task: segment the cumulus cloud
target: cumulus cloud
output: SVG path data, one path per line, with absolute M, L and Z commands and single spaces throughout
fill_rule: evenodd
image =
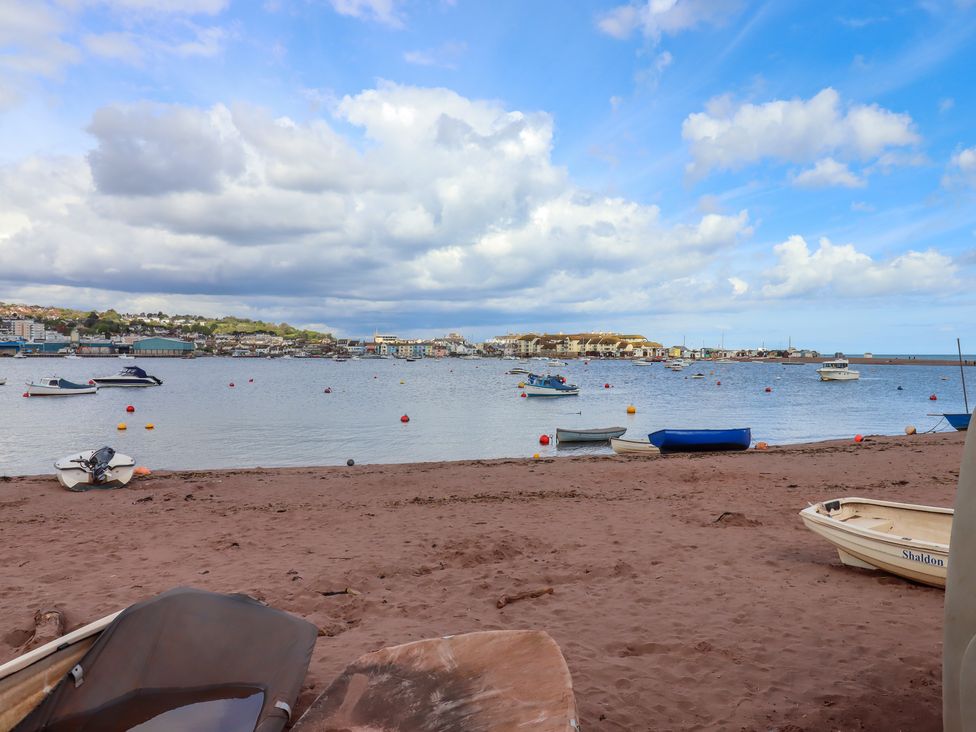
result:
M 942 181 L 943 186 L 947 188 L 966 186 L 976 187 L 976 146 L 958 150 L 951 158 Z
M 403 27 L 403 20 L 400 13 L 398 0 L 328 0 L 336 13 L 347 16 L 375 22 L 395 28 Z
M 327 118 L 301 123 L 250 106 L 199 108 L 144 104 L 100 109 L 89 124 L 95 145 L 86 158 L 30 159 L 0 170 L 0 278 L 35 287 L 48 286 L 124 290 L 130 299 L 156 293 L 238 302 L 242 293 L 317 310 L 308 320 L 353 319 L 365 313 L 456 313 L 463 309 L 521 314 L 526 302 L 574 310 L 614 305 L 627 313 L 634 302 L 657 303 L 659 292 L 674 291 L 669 307 L 707 293 L 728 297 L 728 288 L 713 271 L 751 231 L 748 213 L 709 213 L 684 222 L 669 222 L 657 207 L 581 190 L 552 159 L 553 120 L 545 113 L 510 110 L 495 102 L 468 99 L 448 90 L 386 84 L 340 99 L 333 110 L 338 122 L 359 134 L 341 134 Z
M 633 3 L 617 6 L 597 17 L 597 27 L 604 33 L 617 39 L 626 39 L 638 30 L 646 37 L 656 42 L 665 34 L 674 35 L 682 31 L 692 29 L 700 25 L 720 23 L 737 10 L 740 4 L 737 0 L 645 0 L 645 2 Z
M 693 158 L 687 169 L 692 176 L 702 176 L 716 169 L 734 169 L 766 159 L 798 163 L 811 161 L 828 154 L 861 160 L 876 158 L 890 148 L 914 145 L 920 140 L 910 115 L 890 111 L 879 106 L 855 104 L 842 107 L 839 93 L 827 87 L 810 99 L 777 100 L 761 104 L 744 103 L 736 105 L 728 96 L 711 100 L 705 111 L 689 115 L 682 124 L 682 137 L 688 141 Z
M 850 188 L 863 187 L 865 183 L 864 179 L 851 172 L 847 165 L 829 157 L 817 161 L 814 167 L 803 171 L 793 177 L 792 181 L 795 186 L 815 188 L 833 186 L 849 187 Z
M 772 298 L 782 298 L 816 294 L 833 294 L 849 298 L 900 294 L 938 292 L 953 284 L 957 267 L 949 257 L 931 249 L 923 252 L 909 251 L 886 261 L 876 261 L 850 244 L 836 245 L 825 238 L 820 239 L 818 248 L 812 252 L 803 236 L 795 235 L 773 248 L 779 263 L 765 274 L 768 281 L 762 288 L 762 295 Z

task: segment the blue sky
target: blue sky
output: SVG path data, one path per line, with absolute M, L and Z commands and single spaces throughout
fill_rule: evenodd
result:
M 237 2 L 230 0 L 0 0 L 0 301 L 234 314 L 367 335 L 376 330 L 421 336 L 455 329 L 479 338 L 514 330 L 633 330 L 667 343 L 798 344 L 826 351 L 948 352 L 956 336 L 976 343 L 971 282 L 976 254 L 976 109 L 970 77 L 976 65 L 976 3 L 971 0 L 835 3 L 662 0 L 599 3 L 352 0 Z

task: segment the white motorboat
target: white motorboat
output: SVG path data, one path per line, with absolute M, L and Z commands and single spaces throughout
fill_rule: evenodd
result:
M 837 359 L 823 363 L 817 371 L 821 381 L 834 381 L 855 380 L 859 379 L 859 372 L 849 368 L 849 362 L 844 359 Z
M 6 377 L 0 377 L 0 386 L 1 386 L 6 384 Z
M 587 429 L 574 429 L 556 428 L 556 437 L 557 441 L 562 443 L 571 442 L 605 442 L 614 438 L 618 438 L 626 432 L 627 427 L 608 427 L 610 428 Z
M 27 383 L 27 395 L 32 396 L 66 396 L 88 394 L 95 394 L 99 386 L 93 382 L 86 384 L 79 384 L 57 377 L 46 377 L 36 381 Z
M 125 486 L 131 479 L 135 469 L 135 462 L 131 457 L 117 453 L 110 446 L 95 450 L 91 450 L 63 458 L 55 463 L 56 474 L 59 482 L 66 488 L 73 491 L 82 491 L 91 488 L 115 488 Z
M 123 354 L 118 354 L 118 358 L 124 360 L 135 360 L 135 357 L 129 354 Z
M 80 360 L 81 357 L 76 354 L 77 353 L 69 352 L 63 358 L 70 359 Z
M 647 456 L 653 456 L 660 455 L 660 449 L 652 444 L 647 440 L 634 440 L 618 438 L 611 438 L 610 443 L 611 447 L 616 454 L 639 454 Z
M 549 360 L 547 365 L 551 367 L 556 367 L 567 366 L 568 364 L 567 362 L 556 359 Z
M 18 350 L 13 356 L 13 358 L 18 358 L 23 359 L 21 358 L 26 358 L 26 356 L 22 351 Z
M 114 376 L 97 377 L 93 379 L 94 383 L 100 387 L 145 387 L 162 385 L 162 380 L 154 376 L 149 375 L 141 368 L 134 366 L 129 366 L 124 368 Z
M 637 359 L 633 361 L 632 360 L 632 364 L 636 366 L 653 366 L 655 362 L 644 359 Z
M 800 516 L 807 528 L 826 539 L 837 548 L 840 561 L 845 565 L 869 569 L 879 569 L 916 582 L 941 587 L 945 587 L 949 557 L 949 546 L 954 510 L 949 508 L 899 503 L 863 498 L 842 498 L 812 505 L 800 512 Z

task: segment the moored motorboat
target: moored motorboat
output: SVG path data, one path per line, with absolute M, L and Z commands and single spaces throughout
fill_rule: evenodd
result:
M 643 359 L 634 359 L 631 363 L 636 366 L 651 366 L 655 365 L 655 362 L 649 360 Z
M 125 367 L 116 374 L 112 376 L 96 377 L 92 379 L 97 386 L 102 387 L 140 387 L 157 386 L 163 383 L 159 378 L 147 374 L 142 368 L 134 366 Z
M 825 501 L 801 510 L 800 516 L 807 528 L 826 539 L 836 547 L 841 562 L 849 566 L 882 570 L 910 580 L 938 587 L 945 587 L 949 556 L 949 546 L 954 509 L 853 497 Z
M 586 429 L 578 429 L 556 428 L 556 438 L 558 442 L 604 442 L 614 438 L 618 438 L 626 432 L 627 427 L 607 427 L 609 428 Z
M 567 384 L 565 378 L 558 375 L 548 375 L 542 376 L 534 374 L 528 374 L 528 381 L 523 388 L 523 393 L 531 397 L 540 397 L 565 396 L 578 395 L 579 391 L 579 386 L 572 384 Z
M 689 377 L 692 379 L 703 379 L 705 378 L 705 374 L 699 372 Z
M 0 377 L 0 386 L 1 386 L 6 384 L 6 377 Z
M 611 447 L 616 454 L 641 454 L 646 456 L 657 455 L 661 455 L 661 450 L 648 441 L 617 438 L 611 438 L 610 443 Z
M 501 732 L 520 730 L 539 732 L 572 732 L 579 727 L 571 675 L 557 643 L 545 632 L 538 630 L 494 630 L 469 633 L 413 642 L 368 653 L 353 663 L 316 699 L 291 730 L 297 732 L 378 732 L 382 730 Z
M 27 382 L 27 395 L 32 396 L 63 396 L 93 394 L 97 393 L 98 385 L 93 383 L 85 384 L 78 384 L 59 377 L 46 377 L 33 382 Z
M 135 360 L 135 357 L 129 354 L 122 353 L 118 355 L 118 358 L 122 360 Z
M 849 362 L 844 359 L 836 359 L 824 363 L 816 371 L 819 376 L 821 381 L 837 381 L 858 380 L 860 375 L 859 372 L 849 368 Z
M 136 464 L 131 457 L 117 453 L 110 447 L 103 447 L 97 450 L 90 450 L 63 458 L 55 463 L 56 475 L 62 486 L 73 491 L 83 491 L 92 488 L 116 488 L 124 486 L 132 479 Z
M 511 369 L 506 373 L 510 375 L 526 375 L 530 373 L 527 369 L 517 367 Z
M 660 448 L 662 452 L 699 452 L 741 450 L 748 449 L 751 443 L 751 428 L 737 428 L 735 429 L 666 429 L 657 431 L 648 435 L 650 443 Z

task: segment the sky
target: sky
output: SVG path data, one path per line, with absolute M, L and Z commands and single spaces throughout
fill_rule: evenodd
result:
M 976 0 L 901 0 L 811 3 L 798 0 L 496 1 L 454 0 L 0 0 L 0 301 L 90 308 L 251 317 L 363 337 L 378 332 L 421 337 L 456 331 L 478 340 L 509 332 L 634 331 L 666 344 L 817 348 L 823 352 L 944 353 L 976 344 L 973 274 L 976 269 Z

